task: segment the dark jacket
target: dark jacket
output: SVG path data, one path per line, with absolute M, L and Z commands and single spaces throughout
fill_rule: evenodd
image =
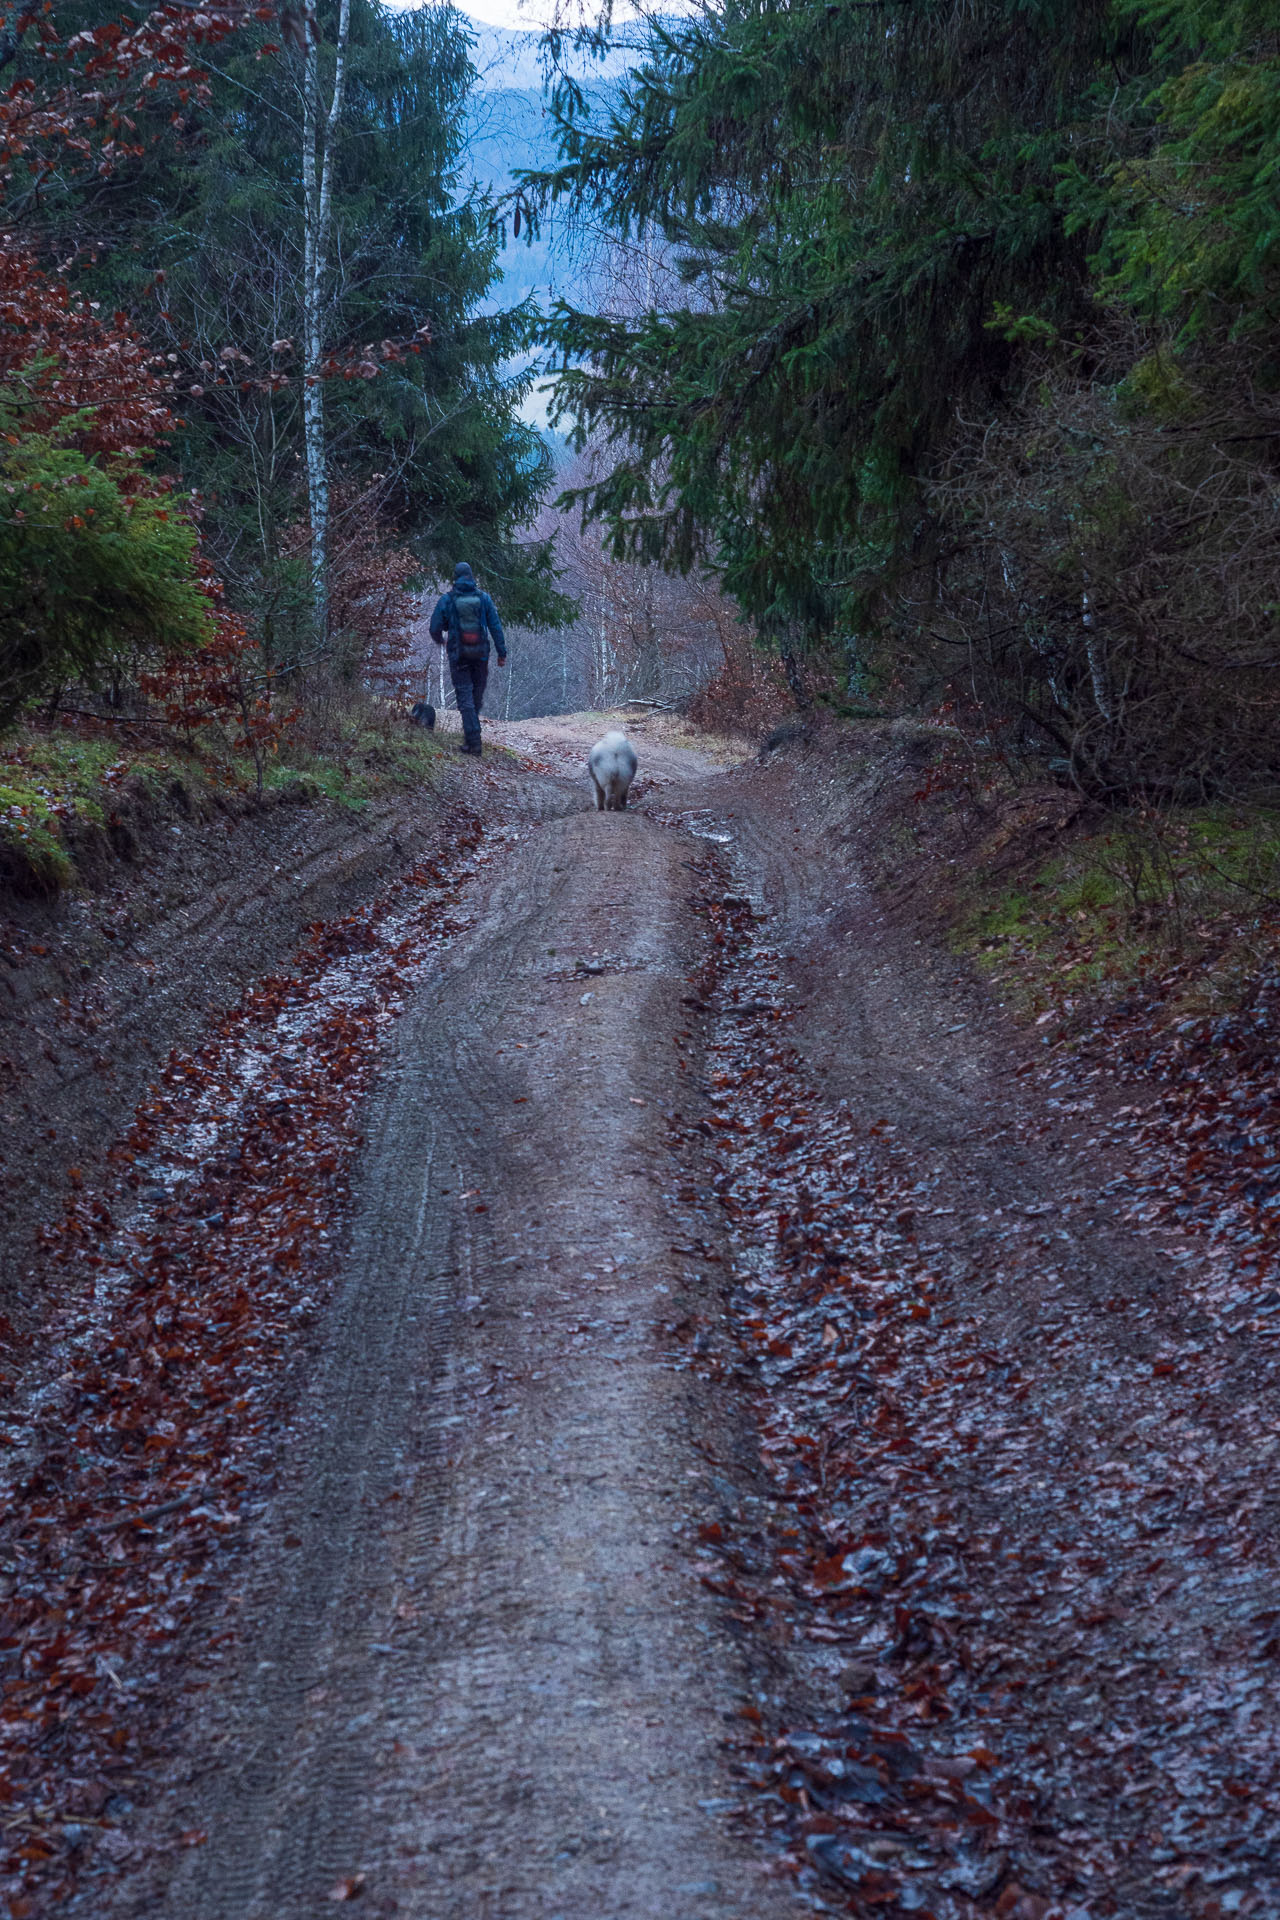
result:
M 506 659 L 505 636 L 495 604 L 488 594 L 477 589 L 471 569 L 463 564 L 455 569 L 455 586 L 480 592 L 482 611 L 482 631 L 494 642 L 500 662 Z M 431 617 L 429 631 L 436 644 L 446 646 L 451 664 L 456 664 L 458 656 L 458 636 L 454 618 L 453 595 L 451 590 L 440 597 Z

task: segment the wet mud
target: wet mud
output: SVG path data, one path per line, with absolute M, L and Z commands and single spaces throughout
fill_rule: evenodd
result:
M 55 901 L 6 896 L 0 904 L 0 1314 L 22 1331 L 36 1325 L 52 1293 L 37 1239 L 72 1168 L 88 1181 L 103 1177 L 107 1152 L 171 1051 L 193 1045 L 264 974 L 285 964 L 311 925 L 365 907 L 436 840 L 450 804 L 447 778 L 441 791 L 397 792 L 362 809 L 300 805 L 281 795 L 259 808 L 193 811 L 188 801 L 157 817 L 146 842 L 102 867 L 95 887 Z

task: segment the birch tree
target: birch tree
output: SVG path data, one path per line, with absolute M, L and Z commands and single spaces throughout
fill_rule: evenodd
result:
M 320 56 L 322 35 L 314 0 L 308 0 L 302 62 L 303 306 L 303 422 L 311 543 L 311 582 L 317 642 L 324 646 L 329 624 L 327 550 L 330 511 L 328 467 L 324 411 L 324 313 L 332 220 L 332 193 L 337 137 L 342 111 L 350 27 L 350 0 L 340 0 L 332 88 L 326 110 Z

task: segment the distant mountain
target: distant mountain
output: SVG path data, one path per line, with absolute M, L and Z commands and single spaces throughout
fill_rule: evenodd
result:
M 468 24 L 474 40 L 473 61 L 480 76 L 479 85 L 484 91 L 541 91 L 545 74 L 541 35 L 539 31 L 503 28 L 469 17 Z M 602 61 L 588 55 L 563 57 L 573 62 L 570 69 L 580 82 L 613 80 L 628 70 L 634 56 L 624 47 L 614 47 Z
M 542 168 L 555 162 L 556 148 L 548 126 L 545 102 L 540 87 L 484 90 L 474 99 L 465 165 L 474 182 L 500 200 L 511 191 L 517 170 Z M 554 219 L 532 240 L 525 231 L 517 238 L 511 234 L 509 222 L 501 262 L 503 279 L 493 291 L 492 304 L 507 307 L 534 292 L 545 307 L 552 288 L 558 289 L 566 276 L 569 248 L 556 245 L 556 223 Z
M 473 19 L 469 22 L 474 41 L 472 58 L 479 77 L 471 102 L 463 175 L 501 201 L 510 193 L 518 171 L 542 169 L 555 163 L 558 155 L 547 108 L 542 35 L 537 32 L 506 29 Z M 491 311 L 512 306 L 531 296 L 545 312 L 557 296 L 580 298 L 586 291 L 585 267 L 565 216 L 552 215 L 543 223 L 535 239 L 508 233 L 501 259 L 502 277 L 491 290 L 485 305 Z M 606 97 L 629 65 L 629 54 L 617 50 L 602 61 L 582 57 L 572 69 L 587 95 Z M 526 408 L 527 416 L 545 427 L 545 399 L 535 392 Z
M 507 29 L 472 19 L 473 60 L 480 78 L 472 99 L 465 168 L 475 182 L 500 199 L 510 192 L 518 171 L 546 168 L 558 158 L 547 109 L 542 35 L 536 32 Z M 509 235 L 502 258 L 503 280 L 494 290 L 493 305 L 509 306 L 533 292 L 545 307 L 553 293 L 575 294 L 583 281 L 565 218 L 550 217 L 535 240 Z M 587 95 L 606 98 L 629 65 L 630 55 L 619 49 L 602 61 L 582 56 L 571 69 Z
M 492 92 L 517 91 L 540 92 L 543 81 L 543 63 L 540 50 L 542 35 L 536 31 L 503 28 L 469 17 L 469 28 L 474 41 L 472 58 L 478 72 L 480 90 Z

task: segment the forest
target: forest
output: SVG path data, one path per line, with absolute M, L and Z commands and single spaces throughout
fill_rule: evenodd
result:
M 1273 1920 L 1280 1912 L 1280 822 L 1280 15 L 1273 0 L 709 0 L 593 18 L 564 0 L 538 34 L 382 0 L 0 0 L 0 1913 L 18 1920 L 311 1920 L 348 1901 L 380 1920 Z M 463 587 L 449 665 L 423 628 L 461 558 L 506 623 Z M 512 45 L 504 123 L 486 60 Z
M 355 0 L 326 22 L 270 9 L 154 9 L 139 23 L 95 1 L 11 13 L 4 38 L 3 333 L 5 455 L 0 713 L 6 722 L 74 706 L 168 713 L 188 729 L 227 720 L 244 743 L 275 732 L 281 708 L 316 681 L 386 684 L 401 662 L 417 586 L 465 551 L 497 586 L 513 618 L 545 622 L 564 613 L 547 543 L 521 535 L 550 479 L 545 447 L 518 414 L 524 383 L 506 371 L 532 327 L 528 311 L 482 312 L 501 240 L 488 207 L 463 191 L 457 174 L 472 72 L 465 21 L 446 7 L 401 14 Z
M 533 208 L 568 202 L 623 249 L 652 244 L 677 283 L 662 303 L 554 315 L 563 414 L 613 453 L 574 497 L 606 530 L 616 555 L 679 570 L 708 567 L 800 690 L 804 668 L 835 687 L 845 708 L 970 714 L 976 731 L 1105 801 L 1192 799 L 1274 786 L 1276 737 L 1280 263 L 1280 29 L 1267 0 L 909 0 L 727 5 L 651 26 L 645 56 L 605 115 L 565 75 L 554 95 L 562 162 L 526 183 Z
M 0 708 L 7 725 L 84 704 L 228 718 L 241 741 L 274 740 L 281 713 L 307 687 L 353 682 L 402 689 L 418 597 L 465 547 L 530 645 L 517 709 L 542 710 L 568 692 L 569 627 L 580 698 L 640 691 L 685 701 L 719 671 L 729 718 L 747 685 L 760 703 L 818 701 L 848 714 L 936 713 L 1108 804 L 1268 792 L 1275 776 L 1280 40 L 1267 0 L 1000 0 L 721 6 L 548 34 L 543 46 L 558 163 L 522 179 L 503 202 L 465 188 L 465 104 L 475 78 L 465 17 L 440 7 L 395 12 L 364 0 L 310 10 L 157 8 L 139 25 L 106 0 L 11 8 L 4 31 L 3 332 L 5 463 Z M 601 261 L 588 303 L 491 311 L 501 258 L 553 211 L 580 224 Z M 541 435 L 521 416 L 538 339 L 556 364 L 555 407 L 581 458 L 558 478 Z M 618 606 L 661 605 L 610 665 L 599 653 L 602 570 Z M 594 55 L 612 83 L 583 81 Z

